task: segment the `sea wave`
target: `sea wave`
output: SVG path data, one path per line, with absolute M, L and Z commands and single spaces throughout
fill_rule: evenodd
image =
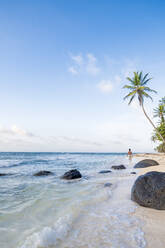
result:
M 71 228 L 72 219 L 71 215 L 67 215 L 63 217 L 62 217 L 57 220 L 55 225 L 52 227 L 46 227 L 42 230 L 33 234 L 29 237 L 26 240 L 24 244 L 19 247 L 21 248 L 27 248 L 50 247 L 58 245 L 60 241 L 62 241 L 66 237 L 68 233 Z
M 6 167 L 5 173 L 13 173 L 13 176 L 0 178 L 1 182 L 1 197 L 0 201 L 1 223 L 0 247 L 5 248 L 101 248 L 141 248 L 145 247 L 144 233 L 141 230 L 142 223 L 134 216 L 135 204 L 128 198 L 130 197 L 131 181 L 135 179 L 135 175 L 130 174 L 132 169 L 126 157 L 122 155 L 110 154 L 52 154 L 30 154 L 19 153 L 12 156 L 11 154 L 3 154 L 0 165 Z M 59 178 L 68 170 L 74 168 L 79 169 L 83 177 L 79 180 L 64 181 Z M 52 177 L 33 177 L 35 171 L 44 170 L 42 169 L 53 171 L 56 175 Z M 110 173 L 106 174 L 100 174 L 99 171 L 104 170 L 111 170 L 111 165 L 123 163 L 127 169 L 118 171 L 114 170 Z M 104 183 L 109 183 L 110 187 L 104 187 Z
M 21 166 L 28 165 L 32 165 L 43 164 L 47 164 L 51 161 L 47 160 L 43 160 L 39 159 L 38 160 L 22 161 L 17 163 L 11 164 L 7 165 L 9 164 L 5 165 L 1 165 L 0 168 L 9 168 Z
M 99 188 L 91 198 L 86 199 L 86 204 L 81 206 L 80 202 L 76 205 L 79 206 L 79 211 L 75 211 L 76 207 L 70 209 L 69 213 L 62 217 L 60 217 L 52 227 L 48 226 L 39 231 L 34 233 L 28 237 L 25 242 L 20 248 L 86 248 L 144 248 L 146 244 L 144 238 L 144 234 L 141 229 L 142 225 L 141 221 L 133 215 L 136 209 L 135 205 L 127 196 L 123 189 L 128 185 L 128 180 L 123 180 L 125 181 L 116 184 L 116 187 L 108 188 Z

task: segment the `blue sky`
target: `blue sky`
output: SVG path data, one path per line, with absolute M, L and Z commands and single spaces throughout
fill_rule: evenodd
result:
M 150 72 L 153 79 L 149 86 L 158 91 L 153 103 L 146 101 L 146 109 L 152 115 L 152 108 L 157 105 L 159 99 L 164 96 L 165 40 L 165 34 L 164 30 L 165 24 L 165 1 L 129 1 L 95 0 L 91 1 L 61 0 L 34 0 L 19 0 L 0 0 L 0 86 L 1 112 L 0 131 L 0 151 L 68 151 L 125 152 L 130 146 L 135 151 L 152 151 L 154 146 L 150 140 L 152 129 L 138 106 L 136 102 L 130 108 L 122 100 L 126 92 L 122 89 L 126 76 L 131 74 L 134 70 L 142 70 L 146 72 Z

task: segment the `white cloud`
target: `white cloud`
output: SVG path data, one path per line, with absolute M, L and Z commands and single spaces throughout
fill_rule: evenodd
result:
M 87 54 L 88 62 L 91 63 L 96 63 L 97 61 L 96 57 L 92 54 L 90 53 Z
M 79 73 L 78 72 L 75 67 L 72 66 L 68 68 L 68 71 L 75 75 Z
M 124 78 L 125 79 L 133 74 L 133 72 L 138 70 L 137 67 L 137 63 L 138 65 L 137 61 L 129 59 L 128 59 L 124 61 L 124 64 L 122 68 L 121 72 Z
M 72 59 L 72 63 L 71 65 L 68 69 L 69 72 L 75 75 L 78 74 L 82 73 L 83 74 L 87 74 L 93 76 L 95 76 L 99 74 L 101 70 L 101 69 L 97 64 L 97 59 L 92 53 L 88 53 L 83 56 L 81 54 L 77 55 L 70 55 L 71 61 Z
M 9 128 L 0 127 L 0 134 L 2 135 L 6 135 L 11 136 L 16 135 L 24 137 L 34 137 L 36 136 L 32 133 L 27 131 L 28 130 L 22 129 L 20 128 L 15 125 L 14 125 Z
M 102 80 L 97 86 L 101 92 L 106 93 L 110 93 L 111 92 L 113 88 L 113 84 L 112 84 L 111 80 Z
M 79 64 L 79 66 L 83 64 L 83 58 L 81 54 L 79 55 L 74 55 L 76 56 L 72 55 L 71 54 L 71 58 L 78 66 Z
M 87 130 L 83 135 L 81 133 L 75 136 L 74 137 L 74 133 L 66 135 L 53 136 L 39 136 L 15 125 L 9 128 L 0 128 L 0 141 L 1 139 L 0 148 L 1 151 L 75 151 L 113 152 L 118 151 L 118 152 L 127 151 L 127 149 L 130 145 L 134 151 L 149 151 L 146 149 L 150 148 L 150 152 L 152 146 L 150 138 L 151 136 L 152 128 L 147 121 L 142 112 L 137 112 L 137 110 L 131 107 L 129 115 L 128 113 L 114 117 L 110 117 L 108 121 L 101 121 L 89 127 L 90 135 L 89 135 Z
M 43 141 L 41 137 L 34 134 L 22 128 L 20 128 L 15 125 L 12 126 L 8 128 L 0 126 L 0 139 L 1 141 L 0 146 L 0 150 L 5 151 L 33 151 L 43 143 L 45 142 Z
M 88 62 L 87 60 L 86 70 L 89 74 L 94 75 L 95 75 L 99 74 L 100 70 L 100 69 L 97 65 L 97 60 L 95 56 L 93 54 L 89 53 L 88 55 L 87 53 L 87 58 Z
M 32 137 L 36 136 L 30 132 L 26 131 L 28 130 L 22 129 L 20 128 L 15 125 L 11 127 L 11 131 L 15 134 L 17 134 L 21 136 Z
M 102 143 L 96 141 L 92 138 L 93 139 L 85 139 L 82 137 L 76 137 L 71 135 L 65 136 L 40 136 L 18 127 L 15 125 L 8 128 L 2 127 L 0 127 L 0 139 L 1 141 L 0 146 L 0 150 L 3 151 L 69 151 L 67 150 L 74 151 L 78 150 L 81 151 L 88 151 L 88 149 L 92 150 L 102 146 Z

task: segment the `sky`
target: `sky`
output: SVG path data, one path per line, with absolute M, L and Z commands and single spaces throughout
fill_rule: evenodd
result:
M 132 76 L 133 71 L 149 72 L 152 80 L 148 86 L 154 89 L 159 93 L 153 96 L 153 102 L 146 100 L 145 105 L 147 113 L 153 118 L 153 109 L 158 103 L 159 99 L 165 96 L 164 87 L 165 51 L 164 47 L 165 41 L 165 2 L 161 0 L 140 0 L 136 1 L 126 0 L 41 0 L 0 0 L 0 110 L 0 151 L 61 152 L 126 152 L 130 146 L 134 152 L 152 152 L 156 145 L 151 141 L 152 127 L 143 114 L 136 101 L 130 106 L 122 100 L 127 91 L 121 88 L 127 83 L 126 76 Z M 156 119 L 152 120 L 157 123 Z

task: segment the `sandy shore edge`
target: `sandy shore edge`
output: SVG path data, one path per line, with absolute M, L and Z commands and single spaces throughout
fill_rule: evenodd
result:
M 146 248 L 165 248 L 165 226 L 164 228 L 165 222 L 165 210 L 156 210 L 139 206 L 138 207 L 135 212 L 135 215 L 144 222 L 143 230 L 147 244 L 146 243 Z M 157 154 L 148 153 L 144 154 L 138 154 L 134 155 L 139 161 L 143 159 L 152 159 L 156 160 L 159 164 L 158 166 L 154 166 L 141 169 L 135 169 L 139 176 L 140 175 L 144 174 L 151 171 L 156 171 L 165 172 L 165 154 Z

